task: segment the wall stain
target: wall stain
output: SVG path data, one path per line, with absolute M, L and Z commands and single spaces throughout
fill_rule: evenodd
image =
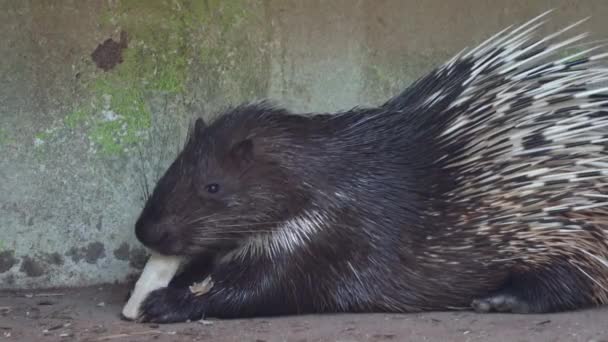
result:
M 127 38 L 127 34 L 125 31 L 121 31 L 120 36 L 120 40 L 117 42 L 110 38 L 106 39 L 103 43 L 98 45 L 96 49 L 92 52 L 91 57 L 98 67 L 107 72 L 112 69 L 117 65 L 123 62 L 122 50 L 128 47 Z
M 103 223 L 103 215 L 100 215 L 98 218 L 97 224 L 96 225 L 96 229 L 100 231 L 101 229 L 102 231 Z
M 3 273 L 8 271 L 19 261 L 15 258 L 14 254 L 14 250 L 6 250 L 8 251 L 4 251 L 0 252 L 0 273 Z
M 84 257 L 82 251 L 81 253 L 81 248 L 73 247 L 68 250 L 65 255 L 71 258 L 71 260 L 75 263 L 77 263 L 81 261 Z
M 44 255 L 42 259 L 48 263 L 48 264 L 53 265 L 60 266 L 64 264 L 64 259 L 62 255 L 59 253 L 56 252 L 52 253 L 48 253 Z
M 135 248 L 131 250 L 129 258 L 129 262 L 130 266 L 136 269 L 143 269 L 148 258 L 148 254 L 145 249 L 141 248 L 137 248 L 136 250 Z
M 70 257 L 75 264 L 83 260 L 90 264 L 94 264 L 100 259 L 105 258 L 106 255 L 105 250 L 105 246 L 100 242 L 93 242 L 84 247 L 79 247 L 81 248 L 74 247 L 69 250 L 66 254 L 66 256 Z
M 105 246 L 100 242 L 93 242 L 88 245 L 85 250 L 85 256 L 84 258 L 86 262 L 90 264 L 94 264 L 100 259 L 105 257 L 106 256 L 105 251 Z
M 124 261 L 129 260 L 130 254 L 130 247 L 128 243 L 127 242 L 123 242 L 117 249 L 115 249 L 113 253 L 116 259 Z
M 45 268 L 39 263 L 35 260 L 29 257 L 30 256 L 25 256 L 22 260 L 22 261 L 20 269 L 21 272 L 26 274 L 26 276 L 31 277 L 37 277 L 42 276 L 45 272 Z
M 4 279 L 6 285 L 10 285 L 8 286 L 10 287 L 16 284 L 15 277 L 16 276 L 12 273 L 9 273 Z
M 118 248 L 113 251 L 114 257 L 119 260 L 125 261 L 129 261 L 129 265 L 133 268 L 137 269 L 141 269 L 144 267 L 147 260 L 149 256 L 144 248 L 131 248 L 127 242 L 123 242 Z

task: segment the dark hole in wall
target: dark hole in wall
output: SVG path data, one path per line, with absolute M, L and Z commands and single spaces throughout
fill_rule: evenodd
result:
M 42 276 L 45 272 L 45 267 L 35 260 L 27 256 L 22 259 L 22 262 L 20 270 L 20 271 L 24 273 L 29 277 L 37 277 Z
M 0 273 L 3 273 L 8 271 L 19 261 L 15 258 L 14 254 L 14 251 L 10 250 L 8 250 L 0 252 Z
M 106 71 L 110 70 L 119 64 L 123 62 L 122 53 L 123 49 L 127 48 L 128 44 L 127 39 L 127 34 L 125 31 L 121 31 L 120 36 L 120 40 L 117 42 L 110 38 L 106 39 L 103 43 L 99 44 L 96 49 L 92 52 L 91 57 L 98 67 Z
M 115 249 L 113 253 L 116 259 L 125 261 L 130 259 L 129 258 L 130 252 L 130 247 L 128 243 L 124 242 L 116 249 Z
M 104 258 L 106 255 L 105 250 L 105 246 L 100 242 L 92 242 L 86 246 L 78 248 L 74 247 L 69 250 L 65 255 L 69 257 L 76 263 L 82 260 L 90 264 L 94 264 L 100 259 Z

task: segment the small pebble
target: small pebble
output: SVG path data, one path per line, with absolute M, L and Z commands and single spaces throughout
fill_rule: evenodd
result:
M 94 333 L 99 334 L 106 333 L 107 331 L 107 329 L 102 325 L 98 325 L 96 326 L 95 326 L 90 330 Z
M 55 325 L 48 328 L 43 331 L 50 331 L 57 330 L 65 326 L 63 325 L 65 324 L 57 324 L 59 325 Z
M 42 300 L 44 301 L 39 301 L 37 304 L 37 305 L 42 306 L 48 306 L 56 304 L 52 301 L 48 300 Z

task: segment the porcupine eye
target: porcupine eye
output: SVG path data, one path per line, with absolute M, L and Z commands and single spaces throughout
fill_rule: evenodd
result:
M 218 192 L 220 188 L 218 184 L 214 183 L 212 184 L 208 184 L 206 187 L 207 192 L 213 194 L 214 194 Z

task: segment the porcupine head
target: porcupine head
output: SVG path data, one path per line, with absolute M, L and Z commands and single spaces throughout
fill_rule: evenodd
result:
M 234 249 L 250 237 L 270 232 L 280 222 L 296 214 L 306 196 L 295 174 L 288 172 L 290 161 L 298 150 L 285 123 L 278 124 L 275 119 L 284 113 L 266 103 L 259 103 L 240 106 L 218 116 L 208 126 L 201 117 L 195 121 L 183 149 L 158 182 L 136 223 L 136 236 L 146 246 L 163 254 L 176 255 L 196 255 L 202 253 L 220 254 Z M 292 126 L 299 125 L 306 131 L 306 125 L 300 122 L 291 122 Z M 301 120 L 296 117 L 290 117 L 294 121 Z

